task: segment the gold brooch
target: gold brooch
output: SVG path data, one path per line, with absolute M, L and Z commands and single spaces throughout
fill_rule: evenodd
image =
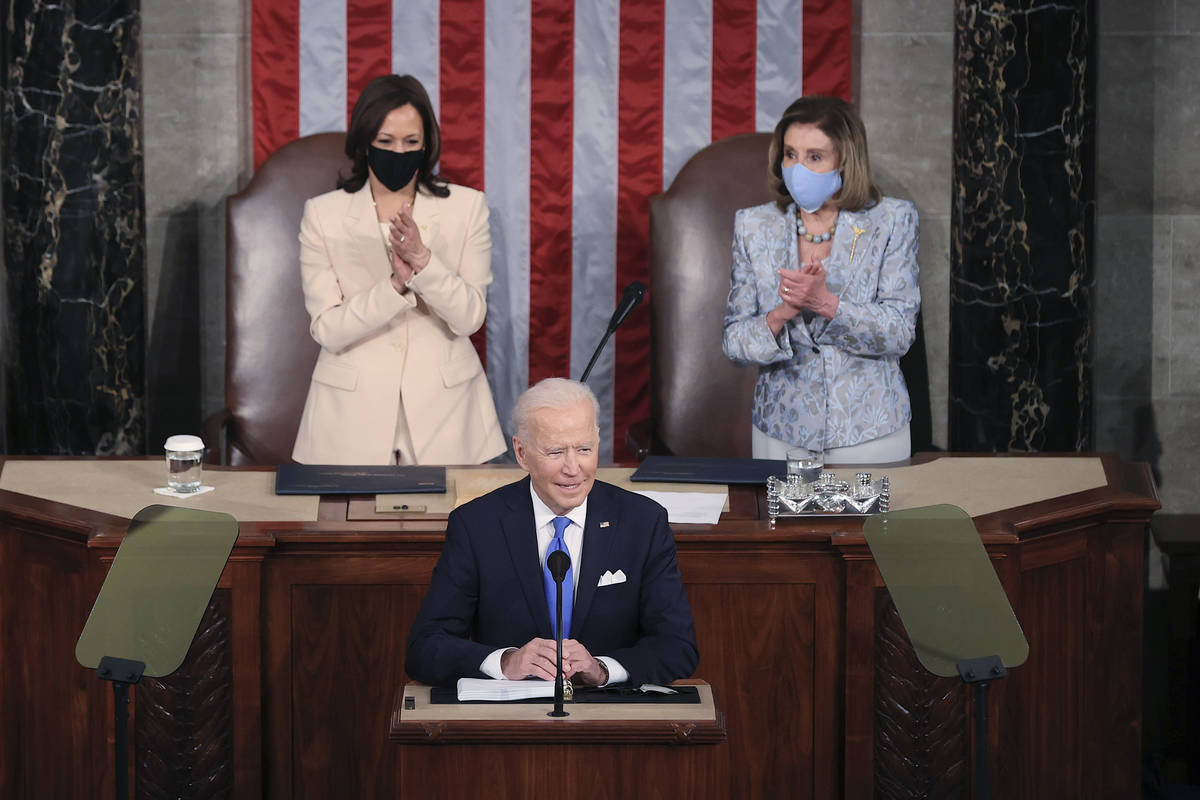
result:
M 854 234 L 850 255 L 850 259 L 853 260 L 856 246 L 859 236 L 866 232 L 867 228 L 861 228 L 856 225 L 852 224 L 852 230 Z

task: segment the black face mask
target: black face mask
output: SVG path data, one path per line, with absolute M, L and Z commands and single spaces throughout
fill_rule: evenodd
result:
M 396 152 L 371 145 L 368 152 L 368 163 L 372 172 L 389 191 L 397 191 L 407 186 L 417 172 L 422 161 L 423 151 L 419 150 L 404 152 Z

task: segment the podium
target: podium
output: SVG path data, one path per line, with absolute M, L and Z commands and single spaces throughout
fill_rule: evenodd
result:
M 571 703 L 569 717 L 551 718 L 544 713 L 551 702 L 431 704 L 429 686 L 408 683 L 397 692 L 390 719 L 389 740 L 399 746 L 401 788 L 405 797 L 465 797 L 524 798 L 554 794 L 595 797 L 726 797 L 729 778 L 724 716 L 716 705 L 710 685 L 690 679 L 678 683 L 697 686 L 701 700 L 699 704 L 655 703 Z

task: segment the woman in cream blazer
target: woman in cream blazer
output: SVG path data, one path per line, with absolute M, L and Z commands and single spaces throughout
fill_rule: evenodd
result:
M 486 462 L 507 450 L 482 365 L 469 338 L 486 320 L 486 289 L 491 281 L 488 209 L 482 192 L 429 179 L 429 171 L 439 155 L 440 138 L 426 93 L 412 77 L 385 76 L 370 83 L 356 104 L 347 138 L 347 155 L 355 160 L 355 172 L 336 190 L 306 201 L 300 233 L 302 282 L 312 337 L 321 345 L 292 456 L 300 463 L 351 464 L 462 464 Z M 421 162 L 414 175 L 403 163 L 406 152 Z M 364 181 L 355 189 L 354 177 L 361 172 Z

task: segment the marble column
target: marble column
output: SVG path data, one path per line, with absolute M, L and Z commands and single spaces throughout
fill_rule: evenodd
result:
M 143 452 L 145 241 L 139 42 L 139 0 L 7 0 L 3 28 L 5 139 L 0 151 L 3 186 L 6 305 L 5 371 L 8 451 L 17 453 L 78 454 L 135 454 Z
M 1091 335 L 1090 311 L 1093 286 L 1095 65 L 1095 0 L 990 0 L 986 3 L 957 0 L 955 28 L 955 87 L 952 184 L 950 321 L 949 444 L 953 451 L 1068 451 L 1089 449 L 1092 440 Z

